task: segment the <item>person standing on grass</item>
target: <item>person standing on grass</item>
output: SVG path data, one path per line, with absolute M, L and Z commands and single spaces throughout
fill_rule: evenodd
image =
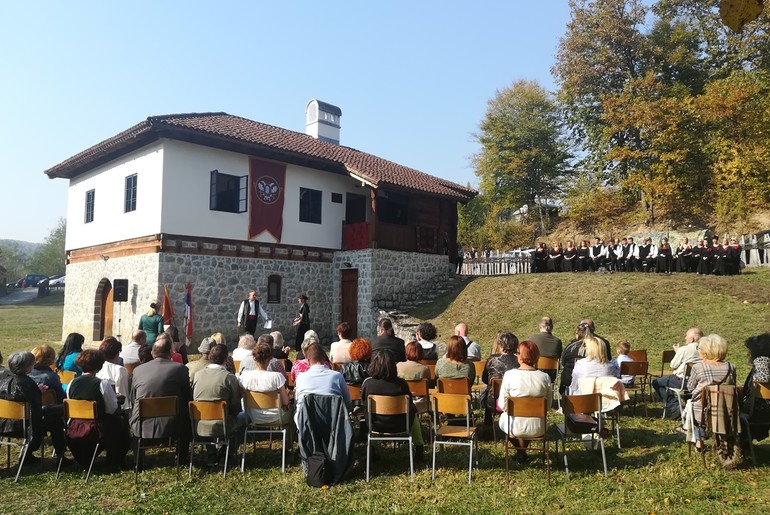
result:
M 681 418 L 680 406 L 676 395 L 668 395 L 668 388 L 681 388 L 687 365 L 687 363 L 695 363 L 700 361 L 698 349 L 698 342 L 703 335 L 701 329 L 697 327 L 690 327 L 685 334 L 685 344 L 680 346 L 678 343 L 671 345 L 675 352 L 674 357 L 670 363 L 670 368 L 675 372 L 671 375 L 668 375 L 657 378 L 652 381 L 652 388 L 658 395 L 665 406 L 666 417 L 671 419 L 678 420 Z

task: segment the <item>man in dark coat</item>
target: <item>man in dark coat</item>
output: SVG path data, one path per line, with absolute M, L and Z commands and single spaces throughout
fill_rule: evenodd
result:
M 405 350 L 405 344 L 404 340 L 395 336 L 391 320 L 383 317 L 378 324 L 378 335 L 371 340 L 371 344 L 372 352 L 379 350 L 386 350 L 390 352 L 393 358 L 396 363 L 406 361 Z

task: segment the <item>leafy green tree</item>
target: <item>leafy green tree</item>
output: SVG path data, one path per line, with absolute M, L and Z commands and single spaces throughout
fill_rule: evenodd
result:
M 57 225 L 52 231 L 30 261 L 29 268 L 33 273 L 40 273 L 48 275 L 60 275 L 65 273 L 66 265 L 65 243 L 66 229 L 66 224 L 64 219 L 60 219 Z
M 546 230 L 541 201 L 556 196 L 560 179 L 571 172 L 569 164 L 570 154 L 563 136 L 560 112 L 553 98 L 544 88 L 534 81 L 519 80 L 510 87 L 498 92 L 489 102 L 485 117 L 476 136 L 482 149 L 474 158 L 476 173 L 480 180 L 480 190 L 489 206 L 486 217 L 500 218 L 504 211 L 514 211 L 526 203 L 530 213 L 539 213 L 542 230 Z
M 0 281 L 4 277 L 6 282 L 8 282 L 19 279 L 24 275 L 25 260 L 21 252 L 17 248 L 10 246 L 0 247 Z

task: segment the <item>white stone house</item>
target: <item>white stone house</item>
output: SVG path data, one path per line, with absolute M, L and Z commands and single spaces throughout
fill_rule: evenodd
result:
M 459 185 L 339 144 L 341 109 L 313 99 L 306 108 L 307 135 L 223 113 L 202 113 L 154 116 L 44 171 L 51 178 L 69 179 L 66 246 L 68 271 L 62 335 L 76 331 L 97 342 L 107 335 L 122 335 L 125 342 L 151 302 L 162 300 L 164 284 L 168 286 L 178 326 L 182 325 L 185 285 L 192 284 L 194 341 L 220 330 L 231 340 L 236 338 L 236 310 L 250 288 L 255 288 L 275 324 L 289 339 L 299 293 L 310 296 L 311 326 L 328 339 L 339 321 L 348 320 L 362 337 L 374 335 L 377 306 L 394 305 L 427 284 L 451 273 L 450 256 L 455 256 L 457 204 L 469 201 L 477 193 Z M 128 301 L 113 301 L 115 279 L 128 279 Z

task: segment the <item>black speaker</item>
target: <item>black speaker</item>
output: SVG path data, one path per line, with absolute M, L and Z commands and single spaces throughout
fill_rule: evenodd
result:
M 128 301 L 128 279 L 115 279 L 114 282 L 113 294 L 113 298 L 114 302 L 124 302 Z

